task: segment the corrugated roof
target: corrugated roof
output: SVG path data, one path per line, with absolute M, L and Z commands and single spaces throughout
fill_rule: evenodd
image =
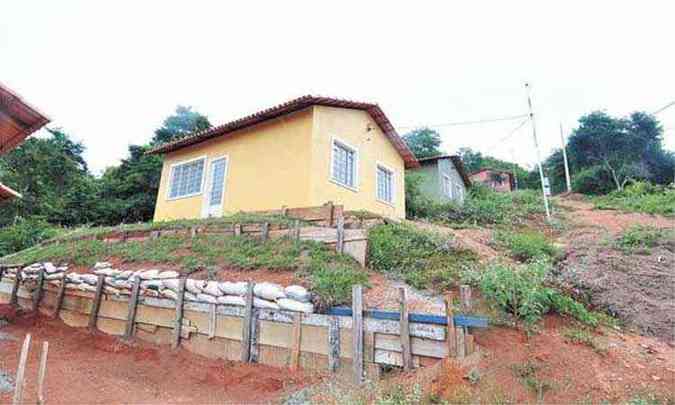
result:
M 165 153 L 173 151 L 217 137 L 226 136 L 238 130 L 245 128 L 315 105 L 362 110 L 368 112 L 402 157 L 406 168 L 420 167 L 418 161 L 402 139 L 398 134 L 389 120 L 377 104 L 308 95 L 265 109 L 233 121 L 192 134 L 184 138 L 155 147 L 147 152 L 152 154 Z
M 19 95 L 0 83 L 0 154 L 6 153 L 20 144 L 30 135 L 39 129 L 50 121 L 45 115 L 22 99 Z
M 461 177 L 466 187 L 471 187 L 471 181 L 460 156 L 456 155 L 451 155 L 445 154 L 431 157 L 419 158 L 418 161 L 422 164 L 434 162 L 441 159 L 450 159 L 453 163 Z

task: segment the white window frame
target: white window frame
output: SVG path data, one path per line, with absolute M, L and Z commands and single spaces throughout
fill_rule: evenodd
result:
M 204 190 L 205 181 L 207 176 L 207 172 L 208 168 L 207 163 L 207 155 L 198 157 L 178 162 L 171 164 L 170 167 L 167 187 L 166 194 L 166 201 L 172 201 L 181 199 L 194 197 L 202 194 Z M 176 167 L 187 164 L 192 163 L 203 159 L 204 163 L 204 168 L 202 172 L 202 176 L 199 191 L 194 193 L 179 196 L 175 197 L 170 197 L 172 188 L 173 174 Z
M 394 206 L 394 203 L 396 199 L 396 171 L 391 167 L 378 161 L 375 167 L 375 196 L 377 201 L 390 206 Z M 379 182 L 378 184 L 379 169 L 383 169 L 391 174 L 391 201 L 387 201 L 379 198 L 378 194 L 378 190 Z
M 442 174 L 442 189 L 444 196 L 450 198 L 450 199 L 454 199 L 453 188 L 454 185 L 451 177 L 447 174 Z
M 209 212 L 211 207 L 210 202 L 211 194 L 210 196 L 209 190 L 214 185 L 210 182 L 214 181 L 211 176 L 211 166 L 213 162 L 223 159 L 225 160 L 225 167 L 220 207 L 220 216 L 223 216 L 223 209 L 225 206 L 225 202 L 227 187 L 228 176 L 230 169 L 230 159 L 229 155 L 225 154 L 210 158 L 205 162 L 207 170 L 204 181 L 204 186 L 202 204 L 202 218 L 206 218 L 210 217 Z
M 359 149 L 337 137 L 331 137 L 330 152 L 331 157 L 330 160 L 329 181 L 337 185 L 352 191 L 359 192 Z M 354 185 L 352 186 L 343 183 L 336 179 L 334 171 L 334 161 L 335 157 L 334 148 L 336 144 L 340 147 L 351 150 L 354 154 Z

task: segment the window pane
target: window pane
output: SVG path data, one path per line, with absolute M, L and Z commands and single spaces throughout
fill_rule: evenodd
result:
M 389 202 L 393 202 L 393 173 L 381 167 L 377 167 L 377 198 L 384 201 Z
M 355 152 L 337 143 L 334 143 L 333 148 L 333 164 L 332 162 L 333 179 L 342 184 L 353 187 L 355 183 Z
M 215 206 L 220 205 L 222 201 L 222 195 L 224 186 L 225 170 L 225 160 L 221 159 L 212 163 L 212 185 L 210 199 L 210 205 Z
M 198 193 L 201 191 L 201 187 L 204 169 L 204 159 L 175 166 L 173 169 L 169 196 L 171 198 L 175 198 Z

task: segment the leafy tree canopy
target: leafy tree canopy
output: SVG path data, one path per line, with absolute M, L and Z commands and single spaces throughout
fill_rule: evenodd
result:
M 415 129 L 403 135 L 403 139 L 416 157 L 417 158 L 423 158 L 436 156 L 443 153 L 440 149 L 441 141 L 440 134 L 436 131 L 427 127 Z
M 173 114 L 165 119 L 161 128 L 157 129 L 154 136 L 151 141 L 152 146 L 176 140 L 195 132 L 210 128 L 211 125 L 207 117 L 197 112 L 192 110 L 192 107 L 178 106 Z

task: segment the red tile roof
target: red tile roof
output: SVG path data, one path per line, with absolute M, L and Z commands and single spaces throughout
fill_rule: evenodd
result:
M 50 121 L 46 116 L 23 100 L 19 95 L 0 83 L 0 155 L 7 152 L 22 143 L 26 137 L 39 129 Z
M 255 113 L 245 117 L 205 130 L 192 134 L 184 138 L 155 147 L 148 152 L 152 154 L 165 153 L 173 151 L 211 139 L 215 137 L 227 136 L 238 130 L 315 105 L 362 110 L 368 112 L 402 157 L 406 168 L 419 167 L 419 163 L 384 113 L 377 104 L 345 100 L 335 98 L 306 95 Z

